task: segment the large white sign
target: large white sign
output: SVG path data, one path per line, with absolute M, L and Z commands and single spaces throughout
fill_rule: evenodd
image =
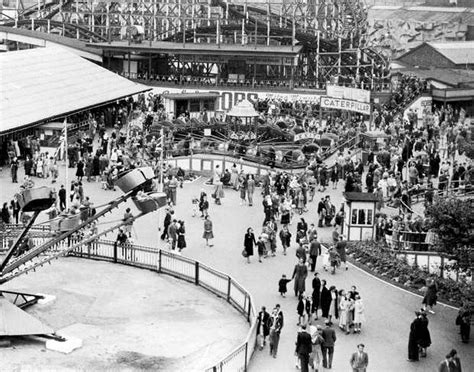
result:
M 330 97 L 350 100 L 363 102 L 370 103 L 370 91 L 356 88 L 338 86 L 336 85 L 327 85 L 326 91 L 326 95 Z
M 228 111 L 237 103 L 246 98 L 249 102 L 254 103 L 258 100 L 263 100 L 267 99 L 290 102 L 299 101 L 309 103 L 319 103 L 321 96 L 313 94 L 283 93 L 277 93 L 269 91 L 231 91 L 211 89 L 183 89 L 164 87 L 153 87 L 149 94 L 181 93 L 219 93 L 220 97 L 217 101 L 216 111 Z
M 321 97 L 321 107 L 333 109 L 346 110 L 360 113 L 370 115 L 370 104 L 366 103 L 349 100 L 330 97 Z

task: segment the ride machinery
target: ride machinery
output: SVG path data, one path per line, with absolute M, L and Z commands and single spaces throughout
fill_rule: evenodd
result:
M 155 175 L 151 167 L 131 169 L 119 175 L 116 184 L 124 194 L 109 202 L 96 208 L 98 212 L 92 216 L 80 219 L 80 215 L 63 215 L 54 221 L 57 228 L 53 235 L 45 239 L 30 249 L 24 249 L 25 243 L 37 217 L 44 211 L 49 209 L 56 201 L 50 187 L 38 187 L 24 190 L 17 195 L 23 213 L 32 213 L 29 221 L 3 257 L 0 264 L 0 285 L 49 263 L 53 260 L 66 255 L 83 246 L 96 241 L 101 237 L 118 229 L 125 224 L 129 224 L 148 213 L 156 210 L 166 205 L 167 199 L 164 193 L 153 191 Z M 38 302 L 44 296 L 7 290 L 0 288 L 0 336 L 39 335 L 50 335 L 54 333 L 51 329 L 20 309 Z M 140 213 L 128 219 L 114 222 L 112 226 L 92 234 L 85 233 L 91 226 L 95 225 L 107 214 L 131 198 Z M 6 297 L 14 297 L 13 304 Z
M 185 43 L 284 46 L 301 46 L 303 50 L 295 57 L 298 61 L 281 61 L 277 63 L 267 63 L 265 75 L 276 79 L 290 73 L 296 87 L 308 87 L 321 88 L 329 81 L 338 85 L 348 84 L 366 89 L 376 89 L 389 83 L 389 63 L 384 57 L 369 47 L 368 12 L 363 0 L 155 0 L 124 0 L 120 1 L 82 0 L 61 0 L 60 4 L 55 3 L 49 10 L 46 6 L 43 11 L 33 15 L 29 13 L 16 23 L 23 27 L 36 27 L 93 42 L 128 40 L 132 43 L 165 41 Z M 170 56 L 168 69 L 185 70 L 198 74 L 205 70 L 220 68 L 219 62 L 187 59 L 179 61 Z M 289 70 L 288 65 L 296 66 Z

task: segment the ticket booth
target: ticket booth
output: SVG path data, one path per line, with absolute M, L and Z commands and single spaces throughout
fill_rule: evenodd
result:
M 375 239 L 375 219 L 377 196 L 371 193 L 353 192 L 347 192 L 343 194 L 345 198 L 345 215 L 344 219 L 343 232 L 346 236 L 347 240 L 358 241 Z
M 171 93 L 162 95 L 163 102 L 166 112 L 170 113 L 172 118 L 177 118 L 182 114 L 189 112 L 191 118 L 200 118 L 201 113 L 205 112 L 208 120 L 213 117 L 215 117 L 216 111 L 218 108 L 218 100 L 220 96 L 218 92 L 210 93 L 202 92 L 188 93 L 184 92 L 182 93 Z

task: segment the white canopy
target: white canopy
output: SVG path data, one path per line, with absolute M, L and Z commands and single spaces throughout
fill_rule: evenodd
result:
M 240 102 L 231 108 L 231 109 L 227 114 L 227 116 L 238 117 L 243 118 L 258 117 L 259 113 L 256 111 L 254 107 L 248 100 L 245 99 Z
M 62 48 L 48 47 L 0 53 L 0 135 L 15 131 L 29 126 L 107 103 L 151 89 L 143 85 L 132 82 L 112 72 L 82 58 Z

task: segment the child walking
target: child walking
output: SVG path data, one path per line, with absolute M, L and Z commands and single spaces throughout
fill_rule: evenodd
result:
M 284 273 L 278 283 L 279 287 L 279 291 L 281 296 L 284 297 L 287 292 L 287 284 L 293 279 L 287 279 L 285 274 Z

